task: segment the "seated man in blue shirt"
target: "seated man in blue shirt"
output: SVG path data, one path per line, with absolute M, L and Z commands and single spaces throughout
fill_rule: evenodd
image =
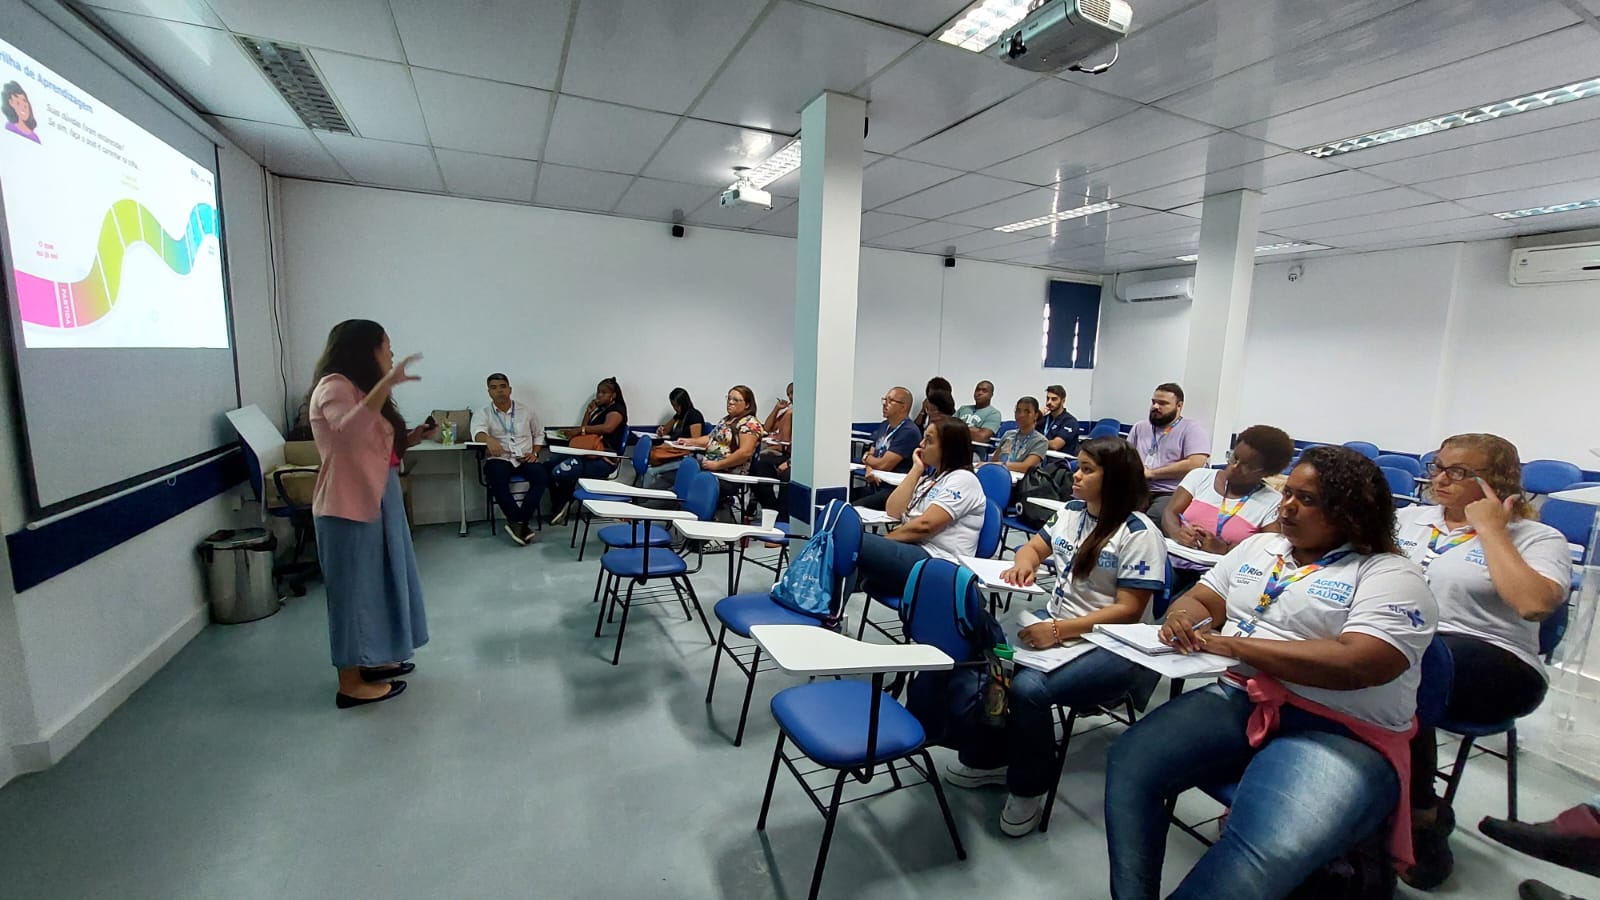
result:
M 1052 384 L 1046 388 L 1045 414 L 1039 423 L 1039 430 L 1047 438 L 1049 450 L 1066 453 L 1070 457 L 1076 457 L 1079 441 L 1079 421 L 1066 410 L 1066 389 L 1058 384 Z
M 973 391 L 974 403 L 960 407 L 956 413 L 956 417 L 962 419 L 968 426 L 971 439 L 974 444 L 987 445 L 1002 425 L 1002 416 L 999 410 L 990 404 L 995 390 L 991 381 L 983 380 L 978 383 Z
M 904 473 L 908 471 L 912 462 L 912 454 L 921 445 L 922 433 L 910 416 L 914 397 L 906 387 L 896 386 L 888 391 L 881 400 L 884 419 L 873 433 L 871 443 L 862 459 L 865 470 L 865 485 L 852 490 L 852 503 L 880 510 L 894 486 L 878 481 L 874 473 L 880 471 Z

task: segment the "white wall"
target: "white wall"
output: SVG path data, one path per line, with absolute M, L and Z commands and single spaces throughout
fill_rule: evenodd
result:
M 632 425 L 658 421 L 669 413 L 667 394 L 673 386 L 685 386 L 707 415 L 721 415 L 726 389 L 735 382 L 751 385 L 764 412 L 791 379 L 795 243 L 789 238 L 690 227 L 687 237 L 674 240 L 662 224 L 530 207 L 285 179 L 282 183 L 283 252 L 280 273 L 289 331 L 291 385 L 296 397 L 303 396 L 329 328 L 346 317 L 372 318 L 386 324 L 397 354 L 422 351 L 421 382 L 401 389 L 396 398 L 408 420 L 419 421 L 432 409 L 484 405 L 484 376 L 499 369 L 510 375 L 515 396 L 533 405 L 545 424 L 571 424 L 601 377 L 615 374 L 628 398 Z M 1069 388 L 1075 407 L 1087 405 L 1091 373 L 1040 368 L 1039 331 L 1049 275 L 1045 270 L 965 261 L 948 270 L 937 256 L 866 249 L 861 262 L 853 418 L 877 419 L 884 389 L 902 383 L 919 396 L 926 379 L 940 373 L 956 384 L 958 403 L 981 377 L 996 382 L 998 404 L 1008 413 L 1016 397 L 1059 380 Z M 417 521 L 443 521 L 457 514 L 453 466 L 443 459 L 416 470 L 440 475 L 411 482 Z M 474 486 L 469 497 L 469 515 L 482 514 L 481 495 Z
M 1587 452 L 1600 438 L 1575 407 L 1579 387 L 1600 381 L 1600 356 L 1592 348 L 1600 327 L 1600 283 L 1512 288 L 1506 279 L 1512 242 L 1502 240 L 1337 256 L 1310 256 L 1257 265 L 1244 355 L 1245 385 L 1239 421 L 1218 426 L 1231 432 L 1256 423 L 1278 424 L 1300 441 L 1372 440 L 1386 449 L 1418 452 L 1433 448 L 1444 435 L 1464 431 L 1494 431 L 1517 443 L 1524 459 L 1560 457 L 1592 469 L 1600 462 Z M 1108 287 L 1102 306 L 1100 364 L 1094 384 L 1096 414 L 1134 420 L 1144 415 L 1150 388 L 1183 370 L 1190 303 L 1115 303 Z M 1139 278 L 1188 273 L 1178 269 L 1137 273 Z M 1298 261 L 1304 274 L 1291 284 L 1286 273 Z

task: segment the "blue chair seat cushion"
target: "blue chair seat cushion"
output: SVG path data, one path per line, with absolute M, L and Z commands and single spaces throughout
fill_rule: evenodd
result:
M 1515 719 L 1509 719 L 1501 722 L 1491 723 L 1458 722 L 1449 720 L 1442 720 L 1436 723 L 1436 728 L 1452 733 L 1476 739 L 1506 733 L 1515 725 Z
M 818 626 L 822 624 L 819 619 L 783 606 L 772 600 L 768 593 L 750 593 L 726 597 L 715 604 L 714 613 L 718 619 L 732 631 L 745 638 L 751 638 L 750 628 L 757 625 L 807 625 Z
M 647 544 L 652 547 L 669 547 L 673 539 L 671 533 L 660 525 L 650 524 L 636 529 L 630 522 L 602 527 L 598 532 L 598 536 L 604 545 L 615 548 L 638 547 Z M 639 537 L 635 541 L 635 533 Z
M 816 682 L 788 688 L 775 695 L 771 702 L 772 713 L 782 729 L 807 757 L 824 766 L 835 768 L 855 767 L 873 762 L 866 757 L 871 701 L 879 705 L 879 724 L 876 761 L 899 758 L 920 748 L 925 741 L 925 732 L 919 721 L 901 705 L 882 691 L 874 691 L 870 682 L 856 680 Z
M 1007 516 L 1003 518 L 1003 524 L 1010 529 L 1023 531 L 1031 535 L 1038 532 L 1038 528 L 1027 523 L 1019 518 L 1012 516 Z
M 633 578 L 668 577 L 687 573 L 687 563 L 683 558 L 668 550 L 657 549 L 649 553 L 647 570 L 645 551 L 641 548 L 610 549 L 601 556 L 601 566 L 607 572 L 616 576 Z

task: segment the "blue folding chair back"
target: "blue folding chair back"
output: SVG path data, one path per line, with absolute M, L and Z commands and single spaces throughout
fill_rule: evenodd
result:
M 946 560 L 931 558 L 914 564 L 902 593 L 903 599 L 899 611 L 906 637 L 912 642 L 937 647 L 959 663 L 981 659 L 984 650 L 994 645 L 989 632 L 981 627 L 988 617 L 977 578 L 971 570 Z
M 1344 447 L 1355 451 L 1365 456 L 1369 459 L 1375 460 L 1380 454 L 1380 448 L 1372 442 L 1356 440 L 1358 441 L 1348 441 L 1343 444 Z
M 1101 419 L 1089 432 L 1088 437 L 1092 439 L 1118 436 L 1121 431 L 1121 422 L 1115 419 Z
M 1416 714 L 1422 728 L 1433 727 L 1443 719 L 1453 680 L 1453 659 L 1447 646 L 1437 633 L 1426 650 L 1421 663 L 1422 668 L 1416 701 Z
M 1582 479 L 1582 471 L 1574 464 L 1559 460 L 1541 459 L 1523 463 L 1522 468 L 1523 487 L 1527 492 L 1537 495 L 1544 495 L 1565 489 L 1569 485 Z
M 1540 521 L 1555 528 L 1562 533 L 1568 542 L 1587 548 L 1592 532 L 1595 515 L 1595 508 L 1589 505 L 1552 498 L 1546 500 L 1539 510 Z
M 1400 454 L 1380 454 L 1373 460 L 1381 467 L 1388 467 L 1401 469 L 1408 472 L 1414 477 L 1420 477 L 1423 473 L 1423 465 L 1418 459 Z
M 640 435 L 634 435 L 635 442 L 631 460 L 634 471 L 634 481 L 635 485 L 641 484 L 645 473 L 649 465 L 649 455 L 654 445 L 653 441 Z
M 1385 466 L 1379 466 L 1389 485 L 1395 507 L 1402 507 L 1410 505 L 1415 502 L 1415 476 L 1402 469 Z
M 1000 548 L 1004 522 L 1004 518 L 999 505 L 989 500 L 986 504 L 984 516 L 977 542 L 976 556 L 986 559 L 993 558 Z
M 1012 486 L 1010 471 L 1002 465 L 986 465 L 978 466 L 976 473 L 987 499 L 1003 510 L 1009 503 Z
M 720 497 L 720 481 L 711 473 L 698 471 L 698 466 L 688 486 L 687 493 L 683 501 L 683 508 L 692 513 L 701 521 L 710 521 L 714 514 Z
M 680 502 L 686 501 L 689 495 L 689 488 L 697 475 L 701 474 L 701 467 L 697 458 L 692 455 L 683 458 L 676 472 L 673 489 Z

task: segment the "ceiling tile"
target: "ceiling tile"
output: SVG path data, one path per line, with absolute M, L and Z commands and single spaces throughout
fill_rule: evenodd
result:
M 429 148 L 406 144 L 386 142 L 338 134 L 318 133 L 317 138 L 349 173 L 358 181 L 370 184 L 422 190 L 443 191 L 444 185 L 432 152 Z
M 1437 202 L 1435 197 L 1406 188 L 1393 188 L 1388 190 L 1362 194 L 1352 197 L 1324 201 L 1263 213 L 1258 220 L 1261 230 L 1273 231 L 1295 225 L 1302 225 L 1361 215 L 1372 215 L 1376 221 L 1389 211 Z
M 1140 191 L 1213 172 L 1222 172 L 1260 161 L 1280 152 L 1279 148 L 1229 132 L 1219 133 L 1070 179 L 1062 183 L 1061 188 L 1087 200 L 1110 198 L 1120 200 Z M 1234 189 L 1235 184 L 1220 189 Z
M 792 237 L 797 235 L 799 204 L 792 204 L 782 209 L 778 210 L 755 226 L 756 230 L 768 233 Z
M 976 174 L 967 174 L 948 182 L 929 188 L 883 207 L 881 211 L 932 219 L 1018 194 L 1028 189 L 1026 185 Z
M 1459 205 L 1489 213 L 1548 206 L 1600 198 L 1600 178 L 1591 178 L 1562 184 L 1497 193 L 1460 200 Z M 1542 221 L 1551 217 L 1539 217 Z
M 1457 199 L 1579 181 L 1600 171 L 1600 152 L 1591 151 L 1570 156 L 1505 167 L 1490 171 L 1418 183 L 1415 188 L 1448 199 Z
M 1047 237 L 1037 237 L 1030 239 L 1026 239 L 975 251 L 967 255 L 973 258 L 995 261 L 1005 261 L 1021 256 L 1048 252 L 1052 241 Z
M 1600 118 L 1561 127 L 1488 141 L 1366 167 L 1362 171 L 1399 183 L 1410 183 L 1478 173 L 1567 156 L 1577 149 L 1600 146 Z M 1475 130 L 1477 125 L 1447 133 L 1462 133 Z M 1589 111 L 1600 116 L 1600 107 Z M 1556 109 L 1583 105 L 1574 103 Z M 1349 154 L 1353 162 L 1358 154 Z M 1518 120 L 1525 117 L 1520 115 L 1512 118 Z
M 992 250 L 1030 238 L 1012 233 L 998 232 L 991 229 L 984 229 L 950 239 L 924 245 L 918 248 L 927 252 L 945 252 L 945 248 L 950 245 L 955 245 L 955 256 L 967 256 L 980 251 Z
M 1151 108 L 1140 109 L 1072 137 L 987 168 L 986 174 L 1039 185 L 1048 185 L 1216 133 L 1215 128 Z
M 865 169 L 863 173 L 862 209 L 873 209 L 928 187 L 948 181 L 961 175 L 961 171 L 897 158 L 884 158 Z
M 1070 247 L 1099 246 L 1127 241 L 1134 239 L 1195 229 L 1200 224 L 1198 219 L 1171 213 L 1146 213 L 1141 210 L 1124 210 L 1072 220 L 1047 227 L 1057 247 Z
M 1401 160 L 1407 160 L 1477 144 L 1530 134 L 1593 120 L 1595 113 L 1584 103 L 1568 103 L 1556 106 L 1435 133 L 1416 138 L 1384 144 L 1340 157 L 1341 164 L 1349 167 L 1364 168 Z
M 873 242 L 879 245 L 908 249 L 932 243 L 947 243 L 956 238 L 974 233 L 979 230 L 968 226 L 944 222 L 927 222 L 877 238 Z
M 1391 188 L 1394 184 L 1368 174 L 1346 170 L 1317 176 L 1273 187 L 1264 191 L 1261 209 L 1265 211 L 1280 209 L 1331 199 Z
M 632 217 L 667 222 L 696 210 L 705 202 L 720 192 L 706 186 L 664 181 L 640 177 L 636 179 L 628 189 L 615 209 L 617 213 Z
M 279 175 L 343 181 L 351 178 L 305 127 L 290 127 L 243 120 L 214 117 L 216 125 L 243 150 L 269 171 Z
M 1258 121 L 1486 52 L 1578 21 L 1576 15 L 1554 2 L 1507 4 L 1506 0 L 1420 0 L 1317 41 L 1306 53 L 1284 53 L 1159 101 L 1161 107 L 1226 128 Z M 1353 134 L 1397 123 L 1376 121 L 1371 128 L 1357 128 Z
M 1304 225 L 1278 226 L 1285 236 L 1297 240 L 1306 240 L 1343 245 L 1352 236 L 1402 228 L 1412 228 L 1447 221 L 1483 217 L 1464 207 L 1448 202 L 1438 202 L 1388 211 L 1378 215 L 1361 215 Z
M 868 113 L 870 126 L 864 146 L 875 151 L 893 153 L 1023 90 L 1041 76 L 1014 67 L 997 64 L 995 60 L 942 43 L 930 42 L 917 47 L 874 78 L 860 94 L 869 101 Z
M 1122 202 L 1157 209 L 1174 210 L 1212 195 L 1245 188 L 1260 189 L 1344 170 L 1334 164 L 1302 154 L 1291 152 L 1231 168 L 1118 197 Z
M 1049 189 L 1036 189 L 1005 199 L 945 216 L 946 220 L 976 227 L 992 228 L 1042 216 L 1084 205 L 1076 199 Z
M 658 140 L 648 148 L 661 147 L 644 172 L 647 176 L 668 180 L 725 187 L 734 181 L 733 166 L 755 166 L 787 145 L 793 139 L 788 136 L 685 118 L 664 145 Z
M 464 76 L 413 68 L 412 75 L 433 145 L 495 155 L 534 159 L 543 139 L 550 94 L 544 91 Z
M 1583 80 L 1596 76 L 1595 59 L 1600 58 L 1600 31 L 1580 24 L 1490 52 L 1242 127 L 1241 131 L 1292 148 L 1309 147 Z
M 848 92 L 860 85 L 917 42 L 913 36 L 819 8 L 784 2 L 776 6 L 715 80 L 693 110 L 696 117 L 791 133 L 799 131 L 800 109 L 826 90 Z
M 268 4 L 255 0 L 207 0 L 209 6 L 234 32 L 290 43 L 395 61 L 404 61 L 388 5 L 384 0 L 276 0 Z
M 545 163 L 540 165 L 535 201 L 538 205 L 609 212 L 632 182 L 632 176 Z
M 382 140 L 421 144 L 428 144 L 428 135 L 408 70 L 404 65 L 320 50 L 311 53 L 329 91 L 359 136 Z
M 471 0 L 467 3 L 442 3 L 437 0 L 389 0 L 408 63 L 415 66 L 542 88 L 552 87 L 557 80 L 569 6 L 566 2 L 529 2 L 525 0 Z
M 87 0 L 87 5 L 97 8 L 123 12 L 214 28 L 224 28 L 224 24 L 203 0 Z
M 685 112 L 765 5 L 765 0 L 719 0 L 715 4 L 696 0 L 587 0 L 581 2 L 563 77 L 562 92 L 674 113 Z
M 1331 238 L 1338 247 L 1367 247 L 1389 245 L 1399 242 L 1427 239 L 1435 240 L 1466 235 L 1477 235 L 1472 239 L 1489 239 L 1511 233 L 1515 230 L 1505 223 L 1490 217 L 1479 216 L 1474 218 L 1454 218 L 1430 223 L 1356 232 Z
M 1211 0 L 1193 5 L 1187 0 L 1169 0 L 1167 10 L 1142 1 L 1136 4 L 1133 33 L 1121 43 L 1121 62 L 1103 75 L 1063 72 L 1061 77 L 1114 94 L 1148 103 L 1321 38 L 1397 8 L 1412 0 L 1361 0 L 1333 3 L 1322 0 L 1279 0 L 1267 5 L 1258 0 Z M 1169 15 L 1179 6 L 1188 6 L 1176 15 Z
M 529 202 L 532 197 L 537 164 L 529 161 L 443 149 L 437 149 L 435 153 L 448 191 L 454 195 L 493 198 Z
M 562 95 L 558 100 L 545 153 L 546 161 L 610 171 L 637 173 L 662 143 L 677 119 L 666 114 L 618 106 Z
M 910 217 L 870 211 L 863 213 L 861 224 L 861 238 L 865 241 L 886 235 L 893 232 L 921 224 L 926 220 Z
M 290 126 L 304 125 L 227 32 L 156 19 L 105 11 L 98 15 L 106 25 L 146 58 L 155 68 L 192 98 L 203 113 Z
M 979 169 L 1089 129 L 1133 110 L 1134 103 L 1054 79 L 1045 79 L 1015 96 L 944 131 L 898 154 L 912 159 L 969 170 Z
M 929 35 L 958 14 L 968 5 L 969 0 L 920 0 L 914 3 L 903 0 L 818 0 L 818 4 L 924 35 Z
M 783 210 L 796 201 L 776 197 L 774 205 L 771 209 L 742 204 L 730 207 L 723 207 L 716 197 L 712 197 L 688 216 L 688 223 L 692 225 L 703 225 L 743 229 L 750 228 L 771 216 L 774 212 Z

